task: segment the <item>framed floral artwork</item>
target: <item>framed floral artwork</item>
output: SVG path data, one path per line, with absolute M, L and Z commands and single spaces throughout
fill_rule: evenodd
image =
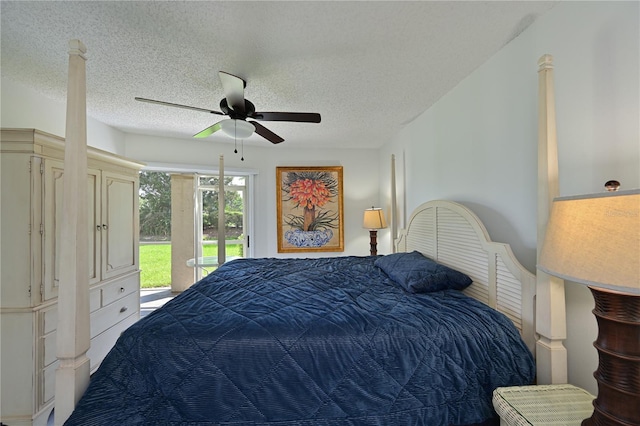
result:
M 341 165 L 331 167 L 276 167 L 277 219 L 277 236 L 278 252 L 317 252 L 321 251 L 334 252 L 344 251 L 343 190 L 343 169 Z

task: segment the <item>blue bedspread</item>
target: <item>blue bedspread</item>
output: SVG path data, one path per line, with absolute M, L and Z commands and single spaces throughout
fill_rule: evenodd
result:
M 338 257 L 314 259 L 241 259 L 229 262 L 170 302 L 126 330 L 91 379 L 89 387 L 66 424 L 70 425 L 183 424 L 230 425 L 460 425 L 480 422 L 494 416 L 490 395 L 497 386 L 530 384 L 535 375 L 533 358 L 508 318 L 453 289 L 427 294 L 407 294 L 373 264 L 376 257 Z

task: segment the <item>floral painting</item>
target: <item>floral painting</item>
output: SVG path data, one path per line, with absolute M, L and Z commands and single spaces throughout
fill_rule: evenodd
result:
M 277 167 L 276 172 L 277 190 L 278 252 L 339 251 L 344 251 L 343 220 L 342 178 L 342 166 L 334 167 Z

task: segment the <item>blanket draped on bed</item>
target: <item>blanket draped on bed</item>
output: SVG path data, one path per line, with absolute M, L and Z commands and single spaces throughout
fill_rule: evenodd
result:
M 401 289 L 373 264 L 376 256 L 309 259 L 241 259 L 229 262 L 124 332 L 93 377 L 87 390 L 69 420 L 67 425 L 186 424 L 227 425 L 457 425 L 478 423 L 494 416 L 490 394 L 495 387 L 530 384 L 535 375 L 533 358 L 512 323 L 501 314 L 453 289 L 427 294 L 410 294 Z

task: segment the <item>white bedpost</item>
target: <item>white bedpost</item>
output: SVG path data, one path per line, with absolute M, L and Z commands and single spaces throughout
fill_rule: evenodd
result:
M 55 390 L 55 424 L 62 424 L 71 414 L 76 404 L 83 394 L 89 382 L 90 362 L 86 354 L 90 346 L 89 301 L 89 278 L 87 245 L 88 239 L 87 151 L 86 142 L 86 47 L 78 40 L 70 40 L 69 60 L 63 186 L 63 208 L 61 228 L 60 265 L 60 278 L 58 298 L 57 353 L 59 365 L 56 371 Z
M 566 314 L 564 281 L 537 270 L 536 330 L 539 336 L 536 344 L 537 384 L 566 383 L 568 378 L 567 365 L 567 352 L 563 342 L 566 337 Z M 550 209 L 553 199 L 559 195 L 557 142 L 556 131 L 555 102 L 553 78 L 552 55 L 544 55 L 538 60 L 539 88 L 538 92 L 539 98 L 538 184 L 537 242 L 538 256 L 544 239 Z
M 389 213 L 390 218 L 391 246 L 391 253 L 395 253 L 396 251 L 395 241 L 397 237 L 397 220 L 396 215 L 397 209 L 396 202 L 396 195 L 395 162 L 395 156 L 393 153 L 391 156 L 391 205 Z
M 219 160 L 218 194 L 218 265 L 224 264 L 226 259 L 226 248 L 225 225 L 225 212 L 224 214 L 225 201 L 224 166 L 224 159 L 223 155 L 220 155 Z

